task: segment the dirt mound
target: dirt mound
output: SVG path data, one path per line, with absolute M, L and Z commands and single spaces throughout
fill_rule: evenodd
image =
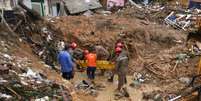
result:
M 159 49 L 160 51 L 167 50 L 173 48 L 177 45 L 178 45 L 178 42 L 184 42 L 185 40 L 186 35 L 181 32 L 154 23 L 143 21 L 145 20 L 139 20 L 134 18 L 126 17 L 122 17 L 114 15 L 107 16 L 97 15 L 95 16 L 90 17 L 80 16 L 71 16 L 52 19 L 50 21 L 54 24 L 56 28 L 61 30 L 64 34 L 64 39 L 68 41 L 74 41 L 78 42 L 80 47 L 85 47 L 91 44 L 95 45 L 99 44 L 103 46 L 110 52 L 112 52 L 115 42 L 119 39 L 123 40 L 126 45 L 127 46 L 129 51 L 129 55 L 131 59 L 131 66 L 132 68 L 135 64 L 135 67 L 143 67 L 144 62 L 148 60 L 144 59 L 150 55 L 154 56 L 158 55 Z

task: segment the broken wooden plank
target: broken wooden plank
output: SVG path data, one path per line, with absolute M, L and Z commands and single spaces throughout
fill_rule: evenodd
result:
M 172 72 L 174 72 L 179 62 L 175 62 L 177 63 L 175 64 L 173 69 Z
M 20 24 L 21 26 L 22 20 L 20 20 L 15 26 L 13 29 L 13 31 L 17 31 L 16 30 L 19 26 Z
M 150 68 L 152 64 L 153 65 L 155 63 L 152 63 L 146 66 L 144 66 L 145 68 L 146 69 L 155 75 L 156 75 L 157 78 L 161 79 L 165 79 L 167 78 L 153 70 L 153 68 Z
M 6 88 L 17 96 L 20 101 L 21 97 L 19 94 L 9 87 L 6 87 Z

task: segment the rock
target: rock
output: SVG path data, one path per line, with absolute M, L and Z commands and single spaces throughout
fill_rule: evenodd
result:
M 143 99 L 148 100 L 160 101 L 164 101 L 161 99 L 163 98 L 161 94 L 162 92 L 157 90 L 157 91 L 148 92 L 144 92 L 143 95 Z
M 135 87 L 140 87 L 141 83 L 139 81 L 135 80 L 128 86 Z
M 34 100 L 36 101 L 49 101 L 50 100 L 48 96 L 45 96 L 45 97 L 37 99 Z
M 0 98 L 3 98 L 7 100 L 12 98 L 12 96 L 10 95 L 5 94 L 1 93 L 0 94 Z
M 28 70 L 26 74 L 23 74 L 23 76 L 36 79 L 38 80 L 42 80 L 42 78 L 39 73 L 34 72 L 34 71 L 29 68 L 28 69 Z
M 130 96 L 128 92 L 126 87 L 122 88 L 122 91 L 121 91 L 125 98 L 126 97 L 130 97 Z
M 2 79 L 4 78 L 0 78 L 0 84 L 3 84 L 8 82 L 9 81 Z
M 163 101 L 162 98 L 161 94 L 156 94 L 154 97 L 154 101 Z
M 8 59 L 11 60 L 12 58 L 10 55 L 6 54 L 3 55 L 3 56 Z
M 85 14 L 82 15 L 89 17 L 93 15 L 93 12 L 90 10 L 89 10 L 83 13 Z
M 9 73 L 9 68 L 4 66 L 0 65 L 0 75 L 7 74 Z
M 179 81 L 183 83 L 188 84 L 191 82 L 191 79 L 187 77 L 183 77 L 179 78 Z

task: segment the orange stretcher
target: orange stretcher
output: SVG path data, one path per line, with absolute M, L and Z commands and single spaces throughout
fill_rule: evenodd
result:
M 109 61 L 103 60 L 97 60 L 96 65 L 98 66 L 95 68 L 100 69 L 111 70 L 115 68 L 115 64 Z M 85 60 L 78 60 L 75 62 L 79 65 L 80 65 L 81 68 L 86 68 L 87 66 L 87 61 Z

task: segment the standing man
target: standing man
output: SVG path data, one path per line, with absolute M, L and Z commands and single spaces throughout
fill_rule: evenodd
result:
M 95 51 L 94 47 L 91 47 L 88 54 L 86 55 L 87 65 L 87 73 L 88 79 L 89 79 L 93 82 L 95 81 L 93 81 L 95 78 L 96 64 L 97 56 L 95 52 Z
M 116 51 L 117 58 L 115 62 L 115 66 L 116 72 L 118 76 L 118 86 L 117 90 L 120 91 L 121 89 L 125 89 L 124 88 L 123 86 L 126 84 L 127 80 L 126 82 L 126 76 L 128 68 L 128 64 L 129 60 L 127 53 L 124 49 L 123 51 L 123 48 L 119 47 L 116 47 L 115 51 Z
M 68 51 L 69 47 L 70 49 L 69 45 L 65 45 L 65 46 L 64 50 L 59 52 L 58 56 L 58 60 L 61 67 L 62 77 L 66 79 L 67 80 L 73 79 L 74 75 L 73 71 L 74 69 L 73 70 L 74 64 L 72 60 L 72 58 Z
M 120 52 L 121 52 L 124 45 L 123 46 L 123 41 L 122 43 L 119 39 L 115 45 L 115 49 L 113 53 L 112 51 L 111 57 L 110 57 L 112 61 L 116 61 L 114 60 L 118 57 L 119 53 Z M 111 74 L 108 80 L 109 82 L 113 82 L 114 76 L 116 72 L 116 70 L 112 70 L 111 73 Z

